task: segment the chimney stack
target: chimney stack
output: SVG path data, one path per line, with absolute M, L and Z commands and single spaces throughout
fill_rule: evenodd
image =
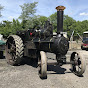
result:
M 56 6 L 57 12 L 57 34 L 60 34 L 58 33 L 63 32 L 63 15 L 65 7 L 63 6 L 58 6 L 57 8 Z

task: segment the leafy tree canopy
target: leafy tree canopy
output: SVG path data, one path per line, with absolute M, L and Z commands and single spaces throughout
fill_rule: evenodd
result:
M 20 5 L 20 6 L 22 10 L 22 12 L 19 18 L 23 20 L 27 20 L 31 17 L 33 16 L 36 11 L 36 7 L 38 2 L 33 2 L 35 3 L 25 3 L 22 5 Z
M 4 7 L 3 6 L 2 7 L 0 3 L 0 18 L 2 15 L 1 16 L 1 11 L 2 11 Z

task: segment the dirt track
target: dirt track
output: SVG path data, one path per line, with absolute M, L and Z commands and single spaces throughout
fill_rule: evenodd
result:
M 84 74 L 83 73 L 83 77 L 79 77 L 73 74 L 70 70 L 70 65 L 64 65 L 60 67 L 58 66 L 48 66 L 48 72 L 47 70 L 48 76 L 49 77 L 45 80 L 40 79 L 38 75 L 38 68 L 35 67 L 32 62 L 30 63 L 29 59 L 24 65 L 18 66 L 11 66 L 6 63 L 6 59 L 0 59 L 0 88 L 88 88 L 88 65 L 86 66 L 86 70 Z M 82 52 L 84 55 L 86 59 L 86 63 L 88 64 L 88 51 L 84 51 L 84 53 L 82 50 Z M 53 59 L 56 57 L 52 54 L 51 54 L 46 55 L 50 58 L 54 58 Z M 70 55 L 72 51 L 69 51 L 67 55 L 67 60 L 69 60 Z M 49 61 L 51 61 L 50 59 Z

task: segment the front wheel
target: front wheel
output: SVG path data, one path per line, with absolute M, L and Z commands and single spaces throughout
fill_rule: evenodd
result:
M 40 51 L 40 56 L 39 60 L 40 58 L 40 63 L 39 68 L 40 66 L 39 73 L 40 78 L 45 79 L 47 78 L 47 60 L 46 53 L 44 51 Z
M 73 61 L 75 63 L 71 65 L 72 69 L 71 69 L 75 75 L 76 73 L 77 76 L 81 76 L 85 71 L 86 65 L 85 59 L 81 52 L 73 52 L 71 55 L 70 61 Z

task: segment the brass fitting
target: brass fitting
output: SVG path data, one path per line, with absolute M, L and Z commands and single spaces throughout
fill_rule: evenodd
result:
M 67 7 L 62 6 L 58 6 L 56 7 L 57 11 L 62 11 Z

